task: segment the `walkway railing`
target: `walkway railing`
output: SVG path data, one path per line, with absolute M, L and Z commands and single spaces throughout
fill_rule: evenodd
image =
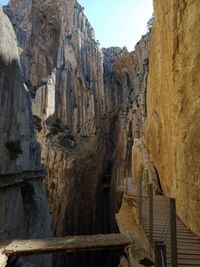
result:
M 7 245 L 2 247 L 0 245 L 0 267 L 5 267 L 8 258 L 12 256 L 19 256 L 40 254 L 53 253 L 63 252 L 63 253 L 84 251 L 107 250 L 114 250 L 128 246 L 133 242 L 132 236 L 128 234 L 103 234 L 105 235 L 75 236 L 69 236 L 65 237 L 44 239 L 24 240 L 16 240 Z
M 130 177 L 126 179 L 126 188 L 124 188 L 124 198 L 131 202 L 134 200 L 134 205 L 136 202 L 138 217 L 143 229 L 149 240 L 151 251 L 155 251 L 155 267 L 175 267 L 180 266 L 189 267 L 193 266 L 200 267 L 200 238 L 184 225 L 182 221 L 176 216 L 176 204 L 175 199 L 162 195 L 160 191 L 154 190 L 152 184 L 149 184 L 147 190 L 144 190 L 142 186 L 142 178 L 137 184 L 133 184 L 133 181 Z
M 25 181 L 33 179 L 38 179 L 42 178 L 46 175 L 46 171 L 44 170 L 27 170 L 22 172 L 12 173 L 0 174 L 0 188 L 4 188 L 12 186 L 17 184 L 22 183 Z

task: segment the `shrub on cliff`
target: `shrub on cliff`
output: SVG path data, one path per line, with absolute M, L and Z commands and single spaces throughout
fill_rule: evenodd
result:
M 64 132 L 64 128 L 62 127 L 61 122 L 59 119 L 55 119 L 57 120 L 52 124 L 51 133 L 51 134 L 55 135 L 59 133 Z
M 147 29 L 150 33 L 153 26 L 155 20 L 155 16 L 153 12 L 152 16 L 147 23 Z
M 74 137 L 71 133 L 68 133 L 62 136 L 60 136 L 59 141 L 59 143 L 62 147 L 73 148 L 76 146 L 75 138 Z
M 14 140 L 12 141 L 6 142 L 5 147 L 8 149 L 11 161 L 12 160 L 16 160 L 20 154 L 24 153 L 23 152 L 21 148 L 21 144 L 20 140 Z
M 42 129 L 41 120 L 37 115 L 33 115 L 33 119 L 34 127 L 39 133 Z

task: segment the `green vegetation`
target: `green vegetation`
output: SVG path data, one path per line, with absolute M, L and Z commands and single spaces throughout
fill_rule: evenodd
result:
M 75 145 L 75 140 L 74 136 L 70 133 L 65 134 L 64 136 L 60 136 L 59 140 L 59 144 L 64 147 L 68 147 L 73 148 Z
M 30 96 L 33 100 L 35 98 L 37 90 L 41 87 L 47 85 L 47 80 L 45 79 L 41 79 L 43 80 L 39 81 L 37 85 L 33 86 L 32 82 L 29 80 L 28 79 L 25 83 L 29 91 Z
M 37 115 L 33 115 L 33 121 L 34 127 L 39 133 L 42 129 L 41 120 Z
M 155 16 L 153 12 L 152 16 L 147 23 L 147 28 L 150 33 L 153 26 L 155 20 Z
M 10 155 L 10 159 L 14 161 L 15 160 L 17 159 L 19 155 L 23 153 L 22 149 L 21 148 L 21 144 L 20 140 L 14 140 L 12 141 L 6 142 L 5 146 L 8 150 Z
M 50 189 L 53 191 L 54 190 L 56 186 L 53 180 L 50 185 Z
M 64 132 L 64 128 L 62 127 L 60 119 L 56 119 L 56 121 L 52 124 L 51 133 L 51 134 L 56 135 L 56 134 Z

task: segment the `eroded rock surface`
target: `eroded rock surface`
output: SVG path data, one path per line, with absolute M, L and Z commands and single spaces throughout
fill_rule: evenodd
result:
M 1 14 L 0 21 L 1 25 L 0 32 L 1 37 L 0 50 L 0 92 L 1 96 L 0 101 L 1 101 L 0 110 L 0 148 L 1 152 L 0 163 L 0 173 L 10 173 L 30 169 L 41 169 L 40 156 L 40 149 L 34 134 L 32 124 L 32 120 L 31 107 L 28 95 L 28 91 L 22 81 L 19 57 L 15 34 L 13 29 L 7 17 L 3 13 L 1 8 Z
M 182 220 L 196 233 L 200 235 L 200 226 L 199 221 L 200 211 L 199 206 L 200 194 L 199 185 L 200 181 L 199 177 L 200 167 L 199 163 L 200 155 L 199 146 L 200 148 L 200 113 L 199 64 L 200 52 L 199 48 L 200 32 L 200 28 L 198 27 L 200 14 L 200 1 L 180 1 L 174 0 L 164 1 L 154 0 L 155 14 L 155 23 L 152 34 L 150 65 L 150 70 L 147 94 L 148 103 L 147 110 L 148 115 L 146 133 L 146 145 L 150 152 L 151 159 L 157 170 L 160 177 L 161 183 L 165 194 L 176 198 L 177 202 L 177 211 Z
M 41 179 L 28 179 L 27 175 L 20 183 L 12 173 L 19 173 L 30 170 L 37 173 L 37 169 L 41 169 L 40 149 L 35 137 L 32 121 L 31 105 L 29 99 L 28 92 L 22 80 L 18 51 L 15 34 L 11 24 L 9 20 L 0 7 L 0 103 L 0 152 L 1 150 L 0 164 L 0 244 L 6 240 L 25 238 L 47 237 L 51 235 L 50 224 L 50 218 L 48 208 L 46 190 Z M 20 266 L 26 266 L 23 264 L 28 264 L 32 266 L 51 266 L 51 257 L 31 257 L 28 259 L 19 258 L 16 263 Z M 18 178 L 21 180 L 20 173 Z
M 115 183 L 117 175 L 128 175 L 131 171 L 131 148 L 134 137 L 141 137 L 144 132 L 144 123 L 146 115 L 146 85 L 148 70 L 149 35 L 143 37 L 141 41 L 137 44 L 135 52 L 129 53 L 126 48 L 113 47 L 101 50 L 94 36 L 93 30 L 84 14 L 81 6 L 75 1 L 59 1 L 55 2 L 50 1 L 10 1 L 10 7 L 7 11 L 15 27 L 22 53 L 21 55 L 23 76 L 32 98 L 32 108 L 34 115 L 35 129 L 42 148 L 42 156 L 43 162 L 48 172 L 46 179 L 49 190 L 49 200 L 53 223 L 53 231 L 56 236 L 112 232 L 116 230 L 114 215 L 119 203 L 116 199 Z M 73 260 L 63 258 L 62 264 L 76 264 Z M 55 259 L 55 264 L 59 264 L 60 259 Z M 84 265 L 84 258 L 81 263 Z
M 131 157 L 134 138 L 142 138 L 144 134 L 144 126 L 146 118 L 146 93 L 148 72 L 149 54 L 150 34 L 143 36 L 136 46 L 134 52 L 128 52 L 125 48 L 120 51 L 116 57 L 116 48 L 110 48 L 103 51 L 106 56 L 106 66 L 104 66 L 104 73 L 105 88 L 116 88 L 113 91 L 117 93 L 120 100 L 120 108 L 118 113 L 119 117 L 117 140 L 117 148 L 115 166 L 116 171 L 115 176 L 120 177 L 132 176 Z M 107 54 L 110 55 L 108 60 Z M 105 72 L 109 68 L 106 75 Z
M 81 6 L 75 1 L 22 1 L 18 2 L 10 1 L 10 7 L 7 11 L 15 27 L 22 53 L 21 57 L 24 80 L 29 90 L 32 100 L 32 108 L 34 115 L 35 130 L 42 149 L 42 159 L 48 173 L 46 179 L 49 190 L 49 201 L 53 222 L 53 231 L 56 236 L 114 232 L 116 228 L 115 224 L 111 224 L 109 217 L 114 217 L 115 209 L 109 207 L 112 170 L 116 147 L 114 135 L 117 130 L 117 116 L 121 101 L 115 88 L 104 88 L 103 53 L 95 39 L 93 30 L 84 14 Z M 55 259 L 55 264 L 79 264 L 81 257 L 74 260 L 66 258 L 60 259 Z M 82 258 L 82 264 L 90 264 L 87 258 Z M 100 260 L 98 264 L 104 264 Z M 108 98 L 109 93 L 112 97 Z

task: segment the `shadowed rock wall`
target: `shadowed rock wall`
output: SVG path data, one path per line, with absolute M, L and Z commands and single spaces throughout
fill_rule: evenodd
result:
M 50 223 L 50 218 L 48 209 L 46 189 L 41 178 L 35 178 L 29 179 L 28 174 L 22 178 L 22 171 L 34 171 L 37 177 L 37 170 L 41 169 L 40 147 L 36 140 L 33 128 L 31 109 L 31 105 L 26 87 L 22 82 L 22 78 L 18 51 L 15 34 L 11 24 L 9 20 L 0 7 L 0 104 L 0 151 L 1 149 L 0 163 L 0 242 L 15 239 L 43 237 L 51 236 Z M 30 266 L 51 266 L 51 256 L 39 257 L 21 258 L 17 259 L 17 266 L 26 266 L 23 264 L 33 264 Z M 17 175 L 11 175 L 14 173 L 20 173 Z

